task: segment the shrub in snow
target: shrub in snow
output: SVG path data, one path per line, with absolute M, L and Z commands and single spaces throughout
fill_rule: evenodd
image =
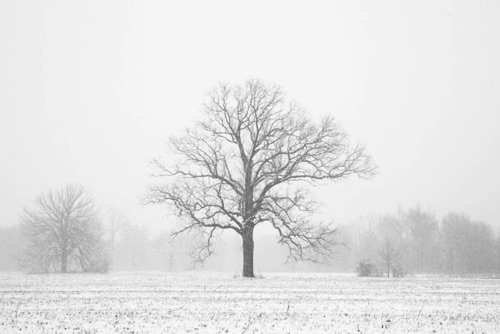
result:
M 367 260 L 364 260 L 359 262 L 357 268 L 356 267 L 356 272 L 359 277 L 372 277 L 381 276 L 381 272 L 379 268 L 374 264 Z

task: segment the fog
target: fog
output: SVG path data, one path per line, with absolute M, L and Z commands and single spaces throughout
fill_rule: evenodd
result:
M 69 184 L 80 184 L 91 191 L 105 221 L 108 209 L 115 208 L 134 226 L 153 238 L 181 226 L 165 207 L 143 206 L 141 201 L 152 178 L 151 160 L 165 154 L 168 137 L 181 132 L 197 120 L 206 92 L 220 82 L 240 83 L 251 77 L 278 84 L 316 119 L 330 113 L 342 124 L 353 140 L 365 144 L 378 167 L 378 174 L 371 180 L 352 179 L 315 188 L 315 193 L 323 205 L 320 216 L 341 226 L 350 226 L 364 217 L 382 215 L 419 206 L 441 219 L 449 212 L 465 213 L 474 221 L 500 228 L 500 133 L 497 128 L 500 123 L 500 22 L 500 3 L 496 1 L 422 1 L 416 2 L 318 1 L 314 5 L 289 1 L 237 3 L 230 1 L 172 3 L 161 1 L 25 1 L 3 0 L 0 8 L 0 228 L 16 225 L 24 206 L 30 206 L 40 193 Z M 216 260 L 208 268 L 239 271 L 240 246 L 229 241 L 220 246 L 235 250 L 236 255 Z M 257 255 L 256 272 L 282 268 L 284 253 L 277 257 L 279 261 L 265 263 L 266 255 Z M 264 227 L 256 238 L 256 249 L 273 233 Z M 343 270 L 350 266 L 339 262 L 332 270 Z M 232 253 L 221 249 L 219 255 Z

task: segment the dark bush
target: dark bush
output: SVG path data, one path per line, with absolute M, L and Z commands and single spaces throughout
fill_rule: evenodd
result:
M 408 273 L 404 270 L 401 264 L 397 263 L 392 268 L 392 277 L 401 278 L 407 276 Z
M 359 262 L 357 267 L 356 270 L 358 277 L 374 277 L 381 276 L 381 273 L 379 268 L 374 264 L 369 261 L 365 260 Z

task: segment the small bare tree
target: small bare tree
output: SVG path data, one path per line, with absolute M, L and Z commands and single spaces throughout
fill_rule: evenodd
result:
M 257 80 L 248 80 L 243 86 L 221 84 L 211 92 L 203 109 L 205 118 L 186 131 L 185 135 L 170 140 L 170 150 L 180 158 L 176 163 L 168 164 L 156 159 L 157 177 L 171 177 L 171 183 L 151 185 L 147 202 L 161 204 L 168 203 L 179 216 L 186 218 L 188 225 L 173 234 L 195 230 L 205 236 L 205 242 L 196 251 L 197 260 L 202 261 L 212 254 L 212 243 L 217 231 L 232 230 L 242 237 L 243 247 L 243 277 L 253 277 L 254 243 L 253 233 L 256 226 L 263 223 L 270 223 L 279 233 L 279 242 L 288 246 L 290 258 L 297 259 L 319 261 L 331 256 L 333 247 L 337 245 L 334 239 L 336 229 L 330 224 L 314 222 L 312 216 L 317 206 L 304 186 L 314 185 L 322 181 L 340 181 L 352 175 L 368 178 L 374 174 L 375 167 L 362 146 L 350 144 L 347 135 L 331 117 L 326 117 L 318 124 L 311 121 L 295 103 L 288 101 L 280 87 L 267 85 Z
M 394 239 L 386 235 L 382 242 L 381 248 L 379 250 L 379 255 L 381 259 L 383 264 L 387 271 L 387 277 L 390 277 L 390 272 L 396 268 L 399 264 L 400 256 L 399 248 L 398 248 Z
M 69 185 L 57 191 L 50 191 L 37 198 L 35 209 L 25 209 L 21 215 L 21 230 L 28 238 L 28 244 L 25 255 L 22 260 L 24 266 L 35 272 L 45 272 L 58 270 L 62 273 L 66 273 L 70 264 L 79 265 L 83 271 L 93 271 L 104 270 L 105 261 L 101 227 L 97 217 L 97 211 L 92 200 L 86 191 L 81 186 Z
M 117 258 L 116 245 L 120 239 L 130 227 L 130 224 L 128 220 L 120 211 L 115 208 L 110 208 L 107 213 L 107 219 L 104 228 L 106 239 L 109 245 L 109 258 L 110 262 L 109 265 L 111 269 L 114 269 L 115 262 L 116 256 Z

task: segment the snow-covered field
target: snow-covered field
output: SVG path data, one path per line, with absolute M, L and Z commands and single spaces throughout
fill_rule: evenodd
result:
M 235 278 L 230 274 L 192 273 L 143 273 L 116 273 L 105 275 L 82 275 L 78 274 L 54 275 L 0 274 L 0 333 L 34 332 L 39 333 L 72 333 L 77 332 L 94 333 L 186 333 L 294 333 L 298 332 L 361 333 L 385 332 L 396 333 L 412 332 L 436 333 L 500 333 L 500 280 L 427 278 L 388 279 L 380 278 L 358 278 L 351 275 L 321 274 L 268 274 L 262 279 Z

